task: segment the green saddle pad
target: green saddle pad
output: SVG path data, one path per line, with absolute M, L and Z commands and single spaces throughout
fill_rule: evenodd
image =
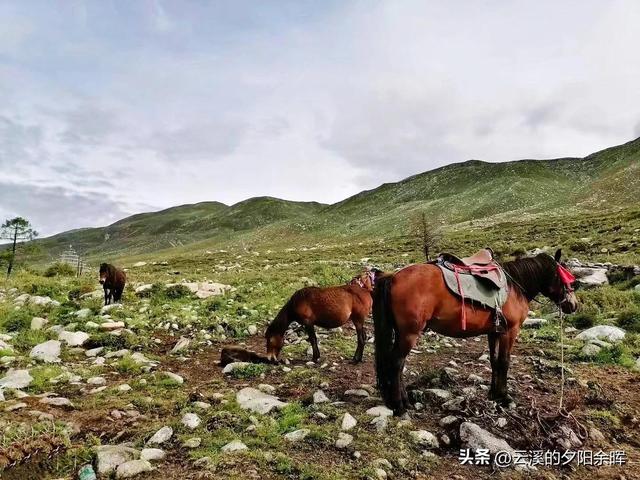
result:
M 508 294 L 507 282 L 505 280 L 499 289 L 494 284 L 469 274 L 460 273 L 459 278 L 463 291 L 465 299 L 476 302 L 485 307 L 492 309 L 501 308 L 507 300 Z M 446 284 L 449 290 L 457 296 L 461 297 L 455 273 L 442 265 L 438 265 L 442 272 Z

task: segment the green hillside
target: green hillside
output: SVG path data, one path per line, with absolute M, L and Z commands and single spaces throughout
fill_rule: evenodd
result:
M 484 225 L 552 217 L 576 218 L 583 214 L 588 215 L 637 209 L 640 205 L 640 139 L 607 149 L 582 158 L 567 158 L 548 160 L 524 160 L 501 163 L 491 163 L 475 160 L 450 165 L 413 176 L 399 182 L 384 184 L 373 190 L 365 191 L 330 206 L 314 202 L 295 202 L 267 197 L 252 198 L 231 206 L 216 202 L 207 202 L 170 208 L 163 211 L 134 215 L 106 227 L 75 230 L 37 241 L 43 258 L 53 258 L 69 244 L 88 257 L 109 257 L 128 256 L 187 246 L 196 242 L 215 245 L 247 240 L 256 243 L 280 244 L 341 238 L 361 238 L 397 236 L 415 212 L 424 211 L 439 223 L 455 229 L 481 219 Z

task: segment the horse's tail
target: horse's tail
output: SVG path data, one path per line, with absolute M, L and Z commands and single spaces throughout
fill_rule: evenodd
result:
M 373 297 L 373 315 L 375 338 L 374 337 L 376 371 L 378 388 L 385 402 L 389 406 L 392 383 L 391 354 L 397 333 L 394 314 L 391 307 L 390 296 L 390 289 L 393 275 L 382 277 L 376 281 Z

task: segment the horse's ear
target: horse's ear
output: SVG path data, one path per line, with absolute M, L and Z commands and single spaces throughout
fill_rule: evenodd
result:
M 558 249 L 555 253 L 555 254 L 554 258 L 556 262 L 560 262 L 561 256 L 561 249 Z

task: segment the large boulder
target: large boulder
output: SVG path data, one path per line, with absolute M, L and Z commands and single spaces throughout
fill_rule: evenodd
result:
M 251 387 L 246 387 L 237 392 L 236 396 L 236 400 L 242 409 L 249 410 L 262 414 L 266 414 L 270 412 L 274 409 L 279 409 L 287 405 L 287 403 L 280 401 L 277 397 L 270 395 Z
M 186 282 L 181 284 L 187 288 L 199 298 L 204 299 L 213 296 L 222 295 L 233 288 L 229 285 L 212 282 Z M 167 287 L 178 285 L 178 284 L 173 283 L 171 284 L 167 284 Z
M 608 284 L 607 272 L 607 268 L 594 268 L 583 267 L 579 268 L 574 268 L 573 272 L 576 277 L 576 282 L 583 287 L 593 287 L 601 285 Z
M 61 352 L 61 342 L 57 340 L 49 340 L 33 347 L 29 355 L 32 358 L 42 361 L 46 363 L 57 363 L 61 361 L 59 357 Z
M 33 380 L 33 378 L 26 369 L 22 370 L 9 369 L 4 377 L 0 379 L 0 389 L 9 388 L 16 389 L 20 389 L 25 388 L 29 386 Z
M 58 335 L 58 339 L 65 342 L 71 347 L 81 346 L 91 337 L 85 332 L 79 331 L 75 332 L 71 332 L 62 330 Z
M 598 325 L 585 330 L 577 335 L 576 338 L 587 342 L 595 340 L 604 340 L 608 342 L 615 343 L 622 341 L 625 337 L 626 333 L 623 329 L 615 326 L 605 325 Z

